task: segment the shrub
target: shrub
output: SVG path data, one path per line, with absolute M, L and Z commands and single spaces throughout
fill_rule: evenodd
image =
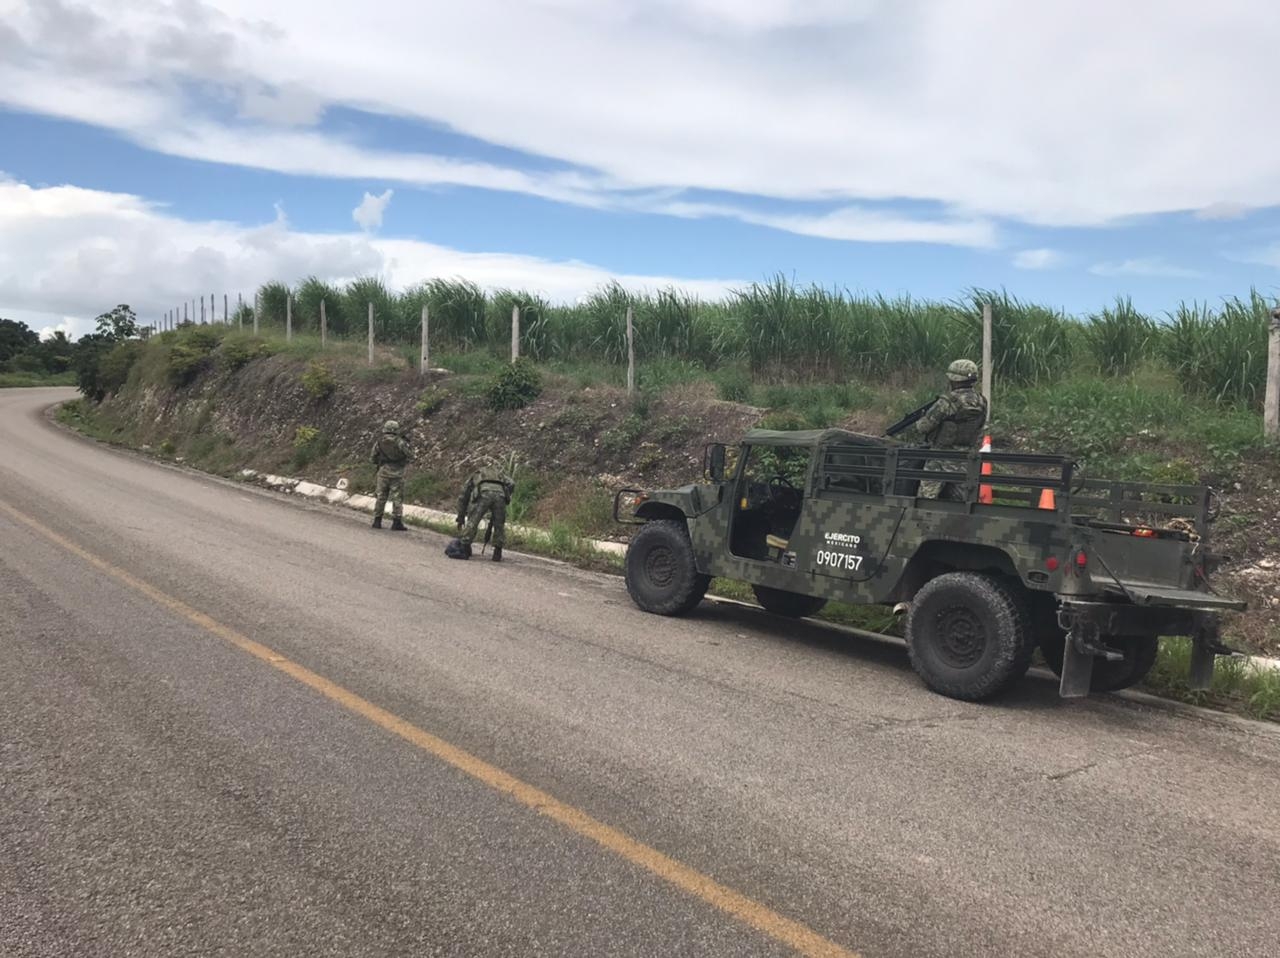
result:
M 515 409 L 523 408 L 538 397 L 542 390 L 541 378 L 535 367 L 527 358 L 522 357 L 505 367 L 488 382 L 486 389 L 486 399 L 489 407 L 496 410 Z
M 303 468 L 329 451 L 329 438 L 317 428 L 309 426 L 300 426 L 296 429 L 293 444 L 294 449 L 293 464 L 294 468 Z
M 239 369 L 256 359 L 270 355 L 272 351 L 270 346 L 265 340 L 258 338 L 235 337 L 226 339 L 218 353 L 216 361 L 220 367 L 228 371 L 234 371 Z
M 128 340 L 117 345 L 99 359 L 97 382 L 98 387 L 103 394 L 115 394 L 126 384 L 131 370 L 145 348 L 145 344 L 140 340 Z
M 431 387 L 422 393 L 415 409 L 421 418 L 427 418 L 440 409 L 443 405 L 447 396 L 446 392 L 436 387 Z
M 171 348 L 167 362 L 167 374 L 169 382 L 175 387 L 182 387 L 191 383 L 205 366 L 209 352 L 200 350 L 186 343 L 178 343 Z
M 309 395 L 315 400 L 324 400 L 331 396 L 336 388 L 336 381 L 328 365 L 312 359 L 300 378 L 301 383 Z

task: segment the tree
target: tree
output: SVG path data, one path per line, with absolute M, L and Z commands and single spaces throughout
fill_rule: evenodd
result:
M 137 337 L 139 332 L 136 315 L 128 304 L 120 304 L 108 312 L 99 315 L 95 322 L 97 334 L 101 335 L 114 342 Z
M 0 318 L 0 363 L 4 363 L 16 356 L 27 351 L 39 343 L 39 335 L 23 322 Z
M 98 316 L 95 322 L 96 332 L 81 337 L 76 345 L 72 366 L 76 374 L 77 386 L 85 396 L 96 401 L 103 399 L 108 391 L 119 386 L 116 366 L 127 356 L 133 357 L 133 353 L 118 353 L 104 376 L 103 362 L 112 352 L 116 346 L 136 337 L 139 333 L 135 314 L 127 304 L 120 304 L 113 309 Z M 127 374 L 127 362 L 124 369 Z

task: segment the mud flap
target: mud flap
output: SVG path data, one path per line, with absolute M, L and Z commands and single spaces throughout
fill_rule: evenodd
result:
M 1080 652 L 1074 637 L 1069 635 L 1064 647 L 1064 655 L 1060 683 L 1060 696 L 1064 698 L 1081 698 L 1090 694 L 1094 658 L 1093 654 Z
M 1203 628 L 1193 637 L 1188 682 L 1189 688 L 1194 691 L 1206 691 L 1212 687 L 1216 657 L 1221 647 L 1214 629 Z

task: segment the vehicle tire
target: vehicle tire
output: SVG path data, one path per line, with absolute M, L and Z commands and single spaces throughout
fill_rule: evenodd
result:
M 1159 643 L 1157 637 L 1111 637 L 1103 636 L 1102 642 L 1120 648 L 1125 654 L 1124 659 L 1115 662 L 1095 657 L 1089 689 L 1093 692 L 1111 692 L 1129 688 L 1141 681 L 1155 664 L 1158 655 Z M 1039 646 L 1049 668 L 1060 677 L 1062 672 L 1066 637 L 1060 628 L 1040 635 Z
M 952 698 L 977 701 L 999 694 L 1023 676 L 1029 667 L 1035 644 L 1030 637 L 1030 619 L 1025 598 L 1012 587 L 991 576 L 970 572 L 949 572 L 929 581 L 917 592 L 910 605 L 905 629 L 911 666 L 932 690 Z
M 826 604 L 826 599 L 801 594 L 760 585 L 753 585 L 753 591 L 758 602 L 768 612 L 790 618 L 801 618 L 817 614 Z
M 710 583 L 710 576 L 698 572 L 687 528 L 684 522 L 675 520 L 652 520 L 642 526 L 632 539 L 626 554 L 625 579 L 628 591 L 636 605 L 644 611 L 664 615 L 680 615 L 688 612 L 702 600 Z

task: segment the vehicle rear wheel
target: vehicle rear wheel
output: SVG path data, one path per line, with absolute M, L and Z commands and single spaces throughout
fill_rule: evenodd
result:
M 688 612 L 702 600 L 710 583 L 710 576 L 698 572 L 687 528 L 684 522 L 673 520 L 655 520 L 646 523 L 634 536 L 627 550 L 625 569 L 625 579 L 628 591 L 636 605 L 644 611 L 664 615 L 680 615 Z
M 1117 661 L 1095 658 L 1091 675 L 1090 690 L 1094 692 L 1111 692 L 1129 688 L 1141 681 L 1150 671 L 1157 659 L 1159 646 L 1158 638 L 1149 636 L 1135 637 L 1104 636 L 1101 641 L 1124 652 L 1124 659 Z M 1062 672 L 1066 637 L 1060 628 L 1039 636 L 1039 646 L 1049 668 L 1060 677 Z
M 801 594 L 760 585 L 754 585 L 753 591 L 757 600 L 764 609 L 774 614 L 791 618 L 800 618 L 813 615 L 820 611 L 826 604 L 826 599 Z
M 1026 673 L 1034 650 L 1025 598 L 995 577 L 971 572 L 951 572 L 927 581 L 911 601 L 905 629 L 911 666 L 932 690 L 953 698 L 974 701 L 985 699 L 1004 691 Z

